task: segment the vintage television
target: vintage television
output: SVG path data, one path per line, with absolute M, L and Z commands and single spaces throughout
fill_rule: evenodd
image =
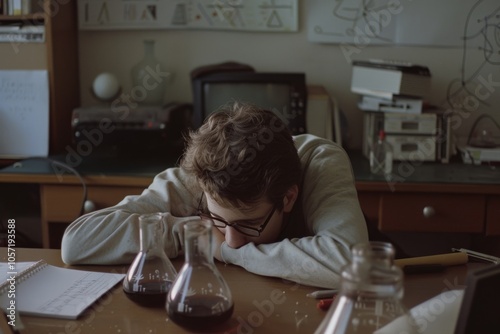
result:
M 221 106 L 235 100 L 251 103 L 273 111 L 281 117 L 288 125 L 293 134 L 301 134 L 306 132 L 307 88 L 304 73 L 277 73 L 255 72 L 215 72 L 192 78 L 193 100 L 193 125 L 197 129 L 209 114 L 215 111 Z

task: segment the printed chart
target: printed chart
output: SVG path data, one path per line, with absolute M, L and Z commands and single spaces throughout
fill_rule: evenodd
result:
M 500 21 L 500 3 L 496 0 L 421 0 L 417 1 L 403 0 L 310 0 L 307 20 L 309 40 L 313 42 L 362 45 L 413 45 L 447 47 L 462 47 L 466 41 L 467 47 L 477 47 L 494 48 L 498 43 L 497 35 Z
M 294 32 L 298 30 L 298 0 L 182 0 L 78 0 L 78 17 L 80 30 L 107 30 L 130 29 L 191 29 L 236 30 L 286 32 Z

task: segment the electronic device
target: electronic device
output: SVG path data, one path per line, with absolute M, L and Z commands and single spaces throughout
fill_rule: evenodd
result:
M 237 100 L 244 102 L 248 102 L 273 111 L 283 119 L 294 135 L 306 133 L 307 87 L 304 73 L 282 73 L 221 71 L 223 72 L 213 72 L 197 76 L 192 78 L 193 100 L 193 124 L 196 129 L 203 123 L 207 116 L 229 102 Z
M 183 132 L 189 128 L 190 124 L 191 105 L 172 103 L 165 106 L 138 106 L 134 108 L 123 105 L 114 108 L 107 105 L 73 109 L 71 123 L 72 127 L 74 150 L 81 155 L 85 156 L 92 155 L 92 157 L 126 157 L 147 156 L 151 158 L 167 154 L 179 154 L 183 147 Z
M 470 334 L 479 332 L 484 333 L 497 333 L 500 326 L 500 317 L 498 317 L 498 297 L 500 294 L 500 264 L 490 266 L 474 271 L 468 274 L 466 280 L 466 287 L 462 301 L 454 333 L 457 334 Z
M 363 154 L 368 158 L 371 145 L 377 140 L 377 135 L 382 128 L 386 133 L 386 141 L 393 147 L 393 160 L 406 161 L 440 161 L 444 163 L 448 162 L 451 148 L 450 143 L 449 118 L 433 113 L 412 114 L 396 113 L 372 112 L 364 112 L 364 138 L 362 148 Z
M 479 165 L 483 163 L 494 164 L 498 164 L 500 161 L 500 147 L 477 147 L 469 145 L 463 147 L 458 147 L 462 155 L 463 162 L 467 164 L 472 164 Z

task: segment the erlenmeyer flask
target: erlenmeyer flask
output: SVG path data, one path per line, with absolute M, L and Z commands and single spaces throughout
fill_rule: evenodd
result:
M 184 226 L 185 250 L 185 262 L 172 286 L 167 298 L 166 309 L 170 319 L 181 326 L 193 329 L 208 328 L 222 323 L 231 318 L 234 306 L 230 290 L 225 281 L 213 262 L 212 247 L 212 220 L 203 218 L 201 219 L 187 222 Z
M 177 274 L 175 269 L 165 253 L 163 245 L 163 234 L 164 228 L 163 219 L 164 215 L 161 213 L 154 213 L 139 216 L 140 234 L 140 250 L 129 268 L 126 276 L 123 282 L 123 290 L 128 297 L 135 302 L 144 306 L 149 306 L 153 307 L 165 305 L 166 297 Z
M 372 242 L 355 245 L 352 250 L 352 262 L 343 268 L 341 278 L 340 291 L 321 324 L 314 334 L 375 333 L 395 333 L 394 328 L 388 327 L 389 323 L 399 329 L 403 327 L 405 333 L 416 333 L 415 321 L 401 303 L 403 292 L 403 275 L 402 270 L 393 264 L 394 248 L 390 243 L 378 242 Z

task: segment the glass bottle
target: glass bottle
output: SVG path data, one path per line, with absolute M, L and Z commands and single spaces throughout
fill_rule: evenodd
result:
M 185 250 L 185 262 L 172 286 L 167 298 L 166 307 L 169 318 L 180 326 L 196 330 L 203 329 L 221 324 L 230 318 L 233 312 L 234 305 L 231 292 L 224 279 L 216 267 L 213 260 L 212 239 L 212 223 L 210 219 L 203 218 L 201 219 L 187 222 L 184 226 Z
M 155 40 L 143 40 L 144 50 L 144 57 L 140 62 L 133 66 L 131 70 L 132 82 L 133 85 L 131 94 L 133 99 L 138 103 L 142 105 L 154 105 L 159 106 L 163 105 L 166 89 L 167 81 L 170 75 L 165 69 L 162 63 L 155 58 Z
M 395 251 L 391 243 L 379 242 L 369 242 L 355 245 L 352 250 L 352 261 L 342 269 L 339 293 L 322 322 L 314 334 L 353 333 L 361 334 L 368 333 L 416 333 L 415 321 L 402 304 L 401 300 L 403 296 L 403 274 L 401 269 L 395 266 L 393 262 Z M 390 323 L 397 328 L 383 327 Z
M 370 169 L 373 174 L 380 175 L 389 175 L 392 173 L 393 159 L 393 152 L 392 147 L 386 140 L 386 135 L 384 130 L 380 130 L 379 135 L 377 141 L 373 145 L 370 152 Z
M 139 216 L 140 234 L 140 250 L 129 268 L 126 276 L 123 282 L 123 289 L 125 293 L 130 299 L 139 304 L 145 306 L 157 307 L 164 306 L 166 301 L 166 297 L 177 274 L 177 272 L 168 258 L 164 250 L 163 239 L 164 225 L 163 220 L 165 216 L 161 213 L 153 213 Z

